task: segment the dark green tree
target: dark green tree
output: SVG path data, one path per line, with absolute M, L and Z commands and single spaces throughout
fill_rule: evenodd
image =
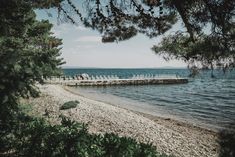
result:
M 33 8 L 37 5 L 31 1 L 25 0 L 1 0 L 0 3 L 0 129 L 4 128 L 4 126 L 14 114 L 17 110 L 18 106 L 18 97 L 26 97 L 30 95 L 34 96 L 38 93 L 33 85 L 37 82 L 43 82 L 42 77 L 46 77 L 59 74 L 60 69 L 57 67 L 63 63 L 61 58 L 59 58 L 60 54 L 60 46 L 62 43 L 61 39 L 58 39 L 52 36 L 51 30 L 52 26 L 49 22 L 44 20 L 40 21 L 36 20 L 36 15 Z
M 170 35 L 166 37 L 157 45 L 151 49 L 156 52 L 156 54 L 163 56 L 164 60 L 177 59 L 182 60 L 188 64 L 189 68 L 199 67 L 203 69 L 211 69 L 211 76 L 214 77 L 213 72 L 214 68 L 220 68 L 226 72 L 230 68 L 235 68 L 235 39 L 233 38 L 225 42 L 226 39 L 218 35 L 201 35 L 194 38 L 194 41 L 190 40 L 190 36 L 182 33 L 177 33 L 179 34 Z M 230 32 L 234 34 L 235 36 L 234 31 Z

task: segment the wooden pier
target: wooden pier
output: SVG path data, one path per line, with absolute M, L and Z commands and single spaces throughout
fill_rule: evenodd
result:
M 149 85 L 172 84 L 181 84 L 188 83 L 188 79 L 186 78 L 148 78 L 130 79 L 113 79 L 87 80 L 79 80 L 73 79 L 67 80 L 57 79 L 59 78 L 55 79 L 45 80 L 46 83 L 54 84 L 58 84 L 70 86 L 102 86 L 121 85 Z

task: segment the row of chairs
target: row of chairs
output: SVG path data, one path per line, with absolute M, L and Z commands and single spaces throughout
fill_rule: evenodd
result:
M 104 75 L 92 76 L 94 75 L 90 76 L 88 75 L 84 76 L 80 75 L 77 75 L 73 76 L 67 76 L 55 77 L 47 78 L 47 80 L 51 80 L 55 81 L 60 80 L 110 80 L 121 79 L 116 75 Z M 148 75 L 134 75 L 128 79 L 149 79 L 166 78 L 176 78 L 180 77 L 178 75 L 170 74 L 160 74 L 156 75 L 150 74 L 146 74 Z
M 146 74 L 148 75 L 134 75 L 130 78 L 133 79 L 150 79 L 165 78 L 177 78 L 180 76 L 173 74 L 159 74 L 155 75 L 151 74 Z

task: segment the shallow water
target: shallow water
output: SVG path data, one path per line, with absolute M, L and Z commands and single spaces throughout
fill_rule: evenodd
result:
M 85 96 L 131 109 L 159 116 L 169 117 L 173 117 L 181 120 L 193 122 L 196 124 L 214 129 L 231 129 L 235 123 L 235 72 L 233 71 L 225 75 L 224 75 L 219 71 L 215 71 L 217 78 L 215 79 L 210 78 L 210 71 L 205 71 L 196 78 L 190 80 L 189 84 L 165 85 L 152 85 L 130 86 L 85 87 L 81 87 L 73 88 L 73 90 L 83 94 Z M 190 72 L 186 69 L 67 69 L 63 71 L 67 75 L 72 75 L 76 74 L 87 73 L 90 75 L 117 75 L 121 78 L 127 78 L 137 74 L 176 74 L 186 78 Z

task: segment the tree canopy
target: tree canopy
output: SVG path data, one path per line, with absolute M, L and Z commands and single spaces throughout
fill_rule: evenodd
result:
M 81 23 L 85 26 L 94 29 L 101 33 L 103 43 L 104 42 L 117 42 L 127 40 L 141 33 L 151 38 L 163 35 L 168 31 L 176 24 L 181 22 L 183 27 L 163 39 L 161 43 L 152 48 L 157 54 L 162 55 L 167 59 L 175 58 L 183 60 L 193 67 L 199 65 L 202 67 L 221 67 L 225 68 L 234 67 L 234 62 L 235 36 L 234 32 L 235 24 L 235 0 L 186 0 L 182 1 L 178 0 L 98 0 L 48 0 L 44 1 L 36 0 L 31 1 L 27 0 L 35 8 L 49 8 L 54 7 L 58 9 L 58 20 L 68 22 L 75 24 Z M 172 42 L 177 42 L 173 44 Z
M 116 42 L 129 39 L 140 33 L 142 33 L 151 38 L 164 34 L 168 31 L 178 22 L 183 22 L 183 28 L 164 38 L 161 43 L 153 47 L 153 50 L 158 54 L 163 55 L 168 59 L 173 58 L 182 59 L 189 64 L 198 65 L 209 67 L 218 65 L 221 67 L 234 67 L 234 62 L 235 36 L 234 32 L 235 24 L 235 0 L 187 0 L 183 1 L 177 0 L 104 0 L 83 0 L 79 2 L 76 0 L 65 0 L 58 5 L 58 12 L 61 19 L 65 19 L 73 23 L 81 23 L 88 27 L 97 30 L 101 33 L 103 42 Z

